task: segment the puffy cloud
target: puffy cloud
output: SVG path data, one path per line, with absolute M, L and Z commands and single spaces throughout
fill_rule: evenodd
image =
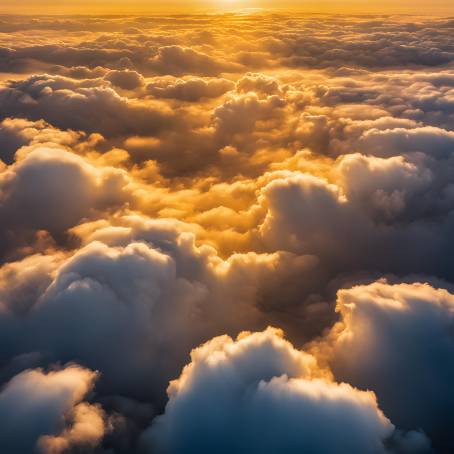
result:
M 386 452 L 385 443 L 393 434 L 393 426 L 378 407 L 373 393 L 359 391 L 346 384 L 339 384 L 318 376 L 314 357 L 297 350 L 283 338 L 279 330 L 269 328 L 261 333 L 241 333 L 236 340 L 226 336 L 215 338 L 194 350 L 191 355 L 192 362 L 185 367 L 179 378 L 171 383 L 168 390 L 169 400 L 163 415 L 156 418 L 152 426 L 143 436 L 143 442 L 151 451 L 172 453 L 187 452 L 244 452 L 248 451 L 270 453 L 281 451 L 295 452 L 309 450 L 319 453 Z
M 330 253 L 335 254 L 333 247 L 343 248 L 349 245 L 338 244 L 334 235 L 349 234 L 348 229 L 351 219 L 351 208 L 341 193 L 340 188 L 312 175 L 295 173 L 283 178 L 274 180 L 263 189 L 263 194 L 268 210 L 267 216 L 260 228 L 261 234 L 267 242 L 277 243 L 277 247 L 285 247 L 289 249 L 300 249 L 321 256 L 321 251 L 326 249 Z M 345 257 L 343 253 L 339 251 L 339 257 Z
M 1 219 L 0 224 L 14 239 L 22 232 L 41 230 L 45 230 L 58 234 L 97 212 L 101 212 L 122 204 L 131 198 L 127 187 L 129 181 L 125 172 L 112 168 L 99 169 L 91 165 L 79 156 L 60 148 L 37 147 L 31 150 L 23 159 L 4 169 L 0 174 L 0 207 Z M 6 247 L 9 239 L 3 238 Z
M 66 361 L 75 357 L 85 364 L 103 372 L 101 384 L 106 383 L 107 389 L 143 397 L 146 388 L 154 383 L 164 387 L 169 367 L 175 359 L 159 355 L 159 344 L 166 344 L 169 348 L 173 333 L 178 334 L 177 324 L 182 329 L 183 310 L 190 317 L 191 301 L 197 300 L 202 289 L 176 276 L 175 264 L 171 258 L 142 244 L 132 244 L 123 249 L 109 248 L 99 243 L 93 243 L 63 263 L 53 272 L 55 276 L 27 313 L 11 318 L 6 313 L 3 322 L 11 329 L 18 328 L 25 323 L 29 331 L 14 348 L 18 354 L 32 350 L 47 352 L 55 360 Z M 181 344 L 177 348 L 183 348 L 184 332 L 179 335 Z M 37 345 L 33 340 L 38 332 L 42 332 Z M 151 386 L 151 392 L 156 394 L 158 387 Z M 60 320 L 69 320 L 62 324 Z M 3 354 L 8 354 L 5 348 Z
M 367 162 L 368 169 L 361 175 L 369 179 L 363 184 L 362 177 L 350 174 L 353 179 L 346 184 L 348 194 L 346 198 L 342 186 L 330 184 L 325 180 L 311 175 L 296 173 L 283 178 L 277 178 L 262 189 L 262 204 L 267 207 L 267 214 L 259 230 L 260 236 L 269 248 L 278 248 L 298 253 L 316 255 L 321 261 L 321 267 L 332 276 L 361 274 L 365 272 L 374 277 L 387 272 L 402 276 L 421 273 L 451 280 L 453 267 L 449 260 L 440 262 L 440 255 L 452 246 L 450 240 L 443 232 L 451 226 L 453 221 L 450 210 L 445 207 L 437 224 L 430 223 L 430 216 L 424 216 L 427 206 L 421 203 L 437 199 L 433 192 L 426 193 L 432 175 L 426 168 L 418 169 L 400 160 L 376 161 L 370 158 L 353 157 L 345 159 L 341 165 L 344 176 L 348 176 L 349 163 Z M 398 166 L 397 177 L 393 178 L 391 167 Z M 380 166 L 389 167 L 382 176 Z M 412 214 L 412 205 L 417 207 Z M 444 185 L 442 192 L 448 190 Z
M 6 118 L 0 124 L 0 158 L 4 163 L 9 164 L 14 163 L 14 156 L 17 150 L 23 146 L 30 145 L 46 144 L 52 146 L 58 145 L 67 146 L 74 144 L 81 135 L 73 131 L 62 131 L 52 127 L 41 120 L 34 122 L 18 118 Z
M 235 72 L 241 69 L 241 66 L 209 55 L 191 48 L 175 45 L 159 47 L 157 55 L 151 58 L 148 63 L 148 67 L 158 73 L 179 76 L 187 74 L 191 74 L 205 76 L 215 76 L 225 72 Z
M 399 128 L 385 130 L 383 131 L 372 129 L 363 134 L 360 140 L 360 144 L 372 153 L 383 156 L 392 155 L 397 153 L 420 152 L 424 152 L 435 157 L 445 157 L 451 155 L 454 148 L 454 132 L 435 127 L 427 126 L 428 127 L 416 128 L 410 130 Z
M 41 370 L 27 370 L 17 375 L 8 382 L 0 393 L 0 413 L 2 421 L 0 429 L 0 441 L 3 448 L 12 453 L 27 452 L 39 452 L 45 454 L 59 454 L 73 448 L 93 448 L 98 445 L 104 435 L 105 429 L 105 417 L 102 409 L 95 405 L 89 404 L 82 401 L 90 390 L 96 377 L 96 373 L 76 366 L 67 366 L 66 368 L 46 373 Z
M 192 236 L 165 222 L 133 220 L 129 225 L 99 227 L 84 233 L 88 244 L 72 255 L 38 255 L 0 267 L 0 295 L 3 307 L 0 323 L 4 328 L 1 355 L 5 363 L 30 351 L 43 352 L 43 361 L 67 361 L 75 359 L 85 366 L 101 371 L 100 391 L 142 399 L 146 397 L 161 405 L 166 384 L 183 365 L 186 356 L 192 347 L 220 332 L 234 332 L 239 328 L 262 328 L 266 323 L 266 312 L 276 312 L 276 318 L 280 317 L 279 301 L 299 298 L 294 288 L 281 292 L 279 288 L 300 273 L 310 273 L 316 263 L 312 257 L 300 257 L 285 253 L 265 254 L 237 254 L 224 261 L 208 246 L 196 247 Z M 12 342 L 23 328 L 28 333 Z M 25 268 L 27 272 L 19 275 L 17 270 Z M 163 348 L 168 352 L 165 356 L 161 354 Z
M 423 429 L 433 440 L 439 452 L 448 452 L 453 449 L 452 435 L 454 399 L 451 385 L 454 372 L 454 339 L 452 334 L 454 307 L 454 296 L 444 289 L 437 289 L 422 283 L 390 285 L 385 281 L 378 281 L 372 284 L 359 286 L 338 291 L 337 309 L 342 320 L 333 327 L 330 334 L 316 346 L 316 352 L 330 364 L 337 379 L 345 380 L 362 389 L 371 389 L 377 394 L 378 402 L 388 416 L 400 427 L 417 427 Z
M 234 83 L 226 79 L 220 78 L 205 79 L 199 78 L 191 78 L 189 79 L 158 79 L 148 84 L 147 89 L 152 95 L 158 98 L 172 98 L 190 102 L 195 102 L 205 98 L 217 98 L 233 88 Z
M 236 87 L 237 91 L 245 93 L 251 92 L 263 94 L 268 95 L 281 94 L 281 90 L 277 79 L 258 73 L 249 73 L 244 76 L 237 82 Z
M 25 116 L 31 120 L 38 120 L 43 119 L 55 126 L 64 129 L 82 130 L 89 133 L 96 132 L 109 136 L 148 132 L 157 132 L 174 123 L 171 113 L 163 104 L 143 103 L 137 100 L 130 100 L 119 95 L 111 88 L 90 81 L 87 86 L 71 79 L 66 79 L 59 76 L 44 76 L 33 76 L 23 81 L 10 82 L 6 87 L 0 88 L 1 116 Z
M 144 79 L 142 75 L 136 71 L 128 70 L 112 70 L 107 73 L 104 77 L 106 80 L 110 81 L 113 85 L 126 90 L 134 90 L 141 87 L 144 83 Z
M 74 408 L 74 412 L 72 426 L 65 430 L 60 434 L 56 436 L 43 436 L 38 442 L 39 450 L 47 454 L 58 454 L 67 452 L 74 446 L 81 446 L 87 449 L 96 447 L 100 442 L 104 434 L 105 424 L 102 410 L 96 406 L 82 403 L 78 405 Z
M 228 139 L 232 139 L 236 135 L 251 132 L 259 121 L 265 122 L 272 119 L 280 114 L 282 109 L 285 105 L 285 101 L 277 95 L 270 96 L 263 100 L 259 99 L 255 93 L 252 93 L 230 98 L 220 106 L 215 109 L 214 114 L 214 120 L 218 134 Z
M 25 314 L 31 307 L 45 290 L 51 282 L 53 274 L 63 256 L 58 254 L 36 254 L 27 256 L 21 260 L 8 263 L 0 268 L 0 305 L 2 310 L 8 310 L 14 313 L 21 314 Z
M 403 156 L 397 156 L 386 159 L 354 154 L 345 156 L 340 160 L 339 170 L 343 179 L 345 192 L 350 202 L 357 204 L 366 212 L 370 212 L 371 216 L 378 220 L 397 220 L 403 212 L 411 212 L 413 207 L 409 206 L 412 201 L 427 191 L 432 182 L 432 173 L 429 168 L 406 161 Z

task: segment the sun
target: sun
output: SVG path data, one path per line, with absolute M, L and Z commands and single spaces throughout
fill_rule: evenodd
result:
M 237 0 L 218 0 L 218 4 L 219 3 L 221 7 L 231 7 L 237 5 L 238 5 L 239 1 Z

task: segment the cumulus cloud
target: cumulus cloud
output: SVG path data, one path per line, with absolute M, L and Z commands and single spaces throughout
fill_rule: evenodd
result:
M 144 85 L 144 79 L 142 75 L 136 71 L 128 70 L 112 70 L 107 73 L 104 77 L 106 80 L 110 81 L 113 85 L 126 90 L 133 90 L 138 88 Z
M 70 428 L 66 429 L 60 434 L 56 436 L 44 436 L 38 441 L 39 451 L 51 454 L 60 454 L 72 449 L 73 446 L 81 446 L 87 449 L 96 447 L 100 442 L 104 434 L 104 422 L 102 410 L 95 406 L 87 404 L 80 404 L 75 407 L 72 424 Z
M 410 130 L 398 128 L 381 131 L 372 129 L 366 132 L 361 138 L 361 144 L 372 153 L 380 155 L 394 154 L 399 149 L 399 153 L 420 152 L 430 151 L 431 155 L 444 157 L 449 156 L 452 152 L 454 144 L 454 132 L 431 126 L 416 128 Z
M 148 84 L 147 89 L 152 95 L 158 98 L 170 98 L 179 99 L 183 101 L 194 102 L 201 100 L 203 98 L 216 98 L 222 95 L 234 87 L 234 83 L 226 79 L 220 78 L 205 79 L 201 78 L 192 78 L 188 79 L 158 79 Z
M 362 389 L 371 389 L 375 391 L 380 405 L 393 422 L 402 427 L 419 427 L 431 436 L 440 452 L 449 452 L 453 447 L 451 434 L 453 399 L 451 384 L 454 371 L 452 359 L 454 344 L 452 333 L 454 298 L 448 291 L 420 283 L 392 285 L 383 280 L 371 284 L 338 291 L 337 309 L 341 316 L 341 321 L 334 326 L 330 334 L 317 347 L 333 369 L 336 378 L 347 381 Z
M 237 91 L 246 93 L 250 92 L 268 95 L 281 94 L 281 91 L 279 81 L 275 78 L 267 76 L 263 74 L 257 73 L 249 73 L 244 76 L 237 82 L 236 87 Z
M 12 164 L 17 150 L 26 145 L 30 145 L 47 144 L 52 146 L 59 145 L 69 146 L 75 144 L 81 135 L 73 131 L 62 131 L 52 127 L 41 120 L 34 122 L 19 118 L 6 118 L 0 124 L 0 146 L 1 150 L 0 159 L 7 164 Z
M 109 87 L 90 82 L 87 86 L 70 79 L 65 79 L 60 76 L 33 76 L 26 80 L 13 82 L 5 87 L 0 88 L 1 116 L 25 116 L 31 120 L 38 120 L 43 119 L 55 126 L 64 129 L 82 130 L 89 133 L 96 132 L 109 136 L 134 133 L 139 134 L 145 131 L 156 132 L 173 123 L 171 112 L 162 105 L 145 104 L 138 101 L 122 97 Z
M 170 46 L 165 46 L 158 49 L 157 55 L 151 58 L 147 66 L 158 73 L 169 74 L 176 76 L 188 74 L 207 76 L 215 76 L 225 72 L 235 72 L 241 69 L 241 66 L 209 55 L 191 48 L 175 45 Z
M 413 207 L 409 206 L 414 200 L 427 191 L 432 182 L 433 175 L 430 169 L 405 160 L 404 156 L 397 156 L 385 159 L 354 154 L 345 156 L 341 159 L 339 169 L 344 181 L 344 189 L 349 201 L 359 205 L 365 212 L 369 211 L 371 216 L 378 220 L 396 220 L 405 212 L 411 212 Z
M 267 208 L 267 214 L 260 228 L 260 235 L 269 247 L 317 256 L 323 263 L 323 268 L 337 275 L 366 271 L 370 273 L 394 273 L 402 276 L 421 273 L 451 280 L 452 265 L 448 265 L 449 261 L 442 266 L 439 258 L 445 249 L 450 247 L 450 240 L 442 233 L 451 226 L 452 219 L 449 211 L 435 225 L 419 211 L 425 199 L 427 187 L 432 177 L 427 169 L 418 169 L 411 165 L 392 158 L 387 162 L 354 156 L 345 158 L 340 167 L 345 179 L 352 170 L 349 163 L 367 162 L 369 167 L 358 176 L 351 174 L 352 180 L 346 182 L 347 196 L 341 186 L 329 184 L 326 180 L 298 173 L 274 180 L 263 189 L 263 202 Z M 396 172 L 398 176 L 392 177 L 391 166 L 395 166 L 398 161 L 400 169 Z M 380 164 L 390 167 L 380 176 Z M 420 214 L 416 220 L 412 215 L 412 204 L 417 205 L 413 212 Z M 386 172 L 388 183 L 382 179 Z M 373 162 L 378 167 L 372 172 Z M 409 176 L 403 178 L 402 171 Z M 363 177 L 367 179 L 363 186 Z M 416 250 L 414 244 L 420 245 Z
M 315 264 L 311 257 L 300 257 L 289 254 L 237 254 L 224 261 L 208 246 L 196 247 L 192 236 L 162 222 L 133 221 L 128 225 L 100 228 L 83 233 L 88 244 L 69 257 L 52 253 L 27 258 L 0 268 L 1 297 L 3 310 L 0 322 L 5 328 L 1 356 L 6 362 L 31 351 L 44 352 L 49 360 L 65 362 L 75 358 L 83 365 L 102 372 L 99 384 L 101 391 L 140 399 L 146 397 L 160 406 L 168 380 L 177 374 L 192 347 L 220 332 L 234 332 L 240 327 L 262 328 L 266 322 L 265 312 L 276 311 L 279 318 L 278 289 L 296 273 L 310 273 Z M 298 298 L 290 290 L 281 294 L 280 298 Z M 29 333 L 13 341 L 23 328 Z M 19 276 L 18 270 L 25 268 L 27 272 Z M 161 354 L 163 348 L 168 352 L 165 356 Z M 292 270 L 287 272 L 285 264 Z
M 10 452 L 39 452 L 45 454 L 55 454 L 65 452 L 72 448 L 83 447 L 93 448 L 98 445 L 104 434 L 106 426 L 104 413 L 99 407 L 82 401 L 92 388 L 97 373 L 75 366 L 67 366 L 66 368 L 46 373 L 41 370 L 28 370 L 21 373 L 10 380 L 2 390 L 0 394 L 0 411 L 2 422 L 0 429 L 0 440 L 3 448 Z
M 124 172 L 118 169 L 96 168 L 77 155 L 60 148 L 37 147 L 31 150 L 23 159 L 4 169 L 0 174 L 1 225 L 7 235 L 0 241 L 4 242 L 4 248 L 8 249 L 8 245 L 11 241 L 13 246 L 20 244 L 20 234 L 34 231 L 45 230 L 56 234 L 63 233 L 66 229 L 75 225 L 83 219 L 91 217 L 95 213 L 123 204 L 130 196 L 127 189 L 128 177 Z
M 277 95 L 272 95 L 263 100 L 259 99 L 257 95 L 254 93 L 231 98 L 215 109 L 214 114 L 214 121 L 218 134 L 224 137 L 224 140 L 232 140 L 236 134 L 243 134 L 252 131 L 259 121 L 265 122 L 272 119 L 276 116 L 280 115 L 282 109 L 285 105 L 285 101 Z
M 151 428 L 143 435 L 143 443 L 159 452 L 244 452 L 249 451 L 271 453 L 282 451 L 295 452 L 309 450 L 320 453 L 388 452 L 384 443 L 393 434 L 393 426 L 378 407 L 373 393 L 360 391 L 346 384 L 339 384 L 318 376 L 314 357 L 297 350 L 283 338 L 279 330 L 269 328 L 261 333 L 243 333 L 235 340 L 226 336 L 216 338 L 194 350 L 191 355 L 192 362 L 185 367 L 180 377 L 171 383 L 168 390 L 169 400 L 163 415 L 156 418 Z

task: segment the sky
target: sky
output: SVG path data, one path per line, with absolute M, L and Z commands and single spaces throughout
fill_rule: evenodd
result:
M 63 2 L 55 0 L 19 0 L 15 2 L 5 2 L 0 7 L 0 12 L 19 14 L 49 13 L 58 14 L 122 13 L 153 12 L 207 12 L 224 11 L 248 8 L 261 8 L 277 10 L 286 10 L 291 9 L 309 12 L 338 13 L 411 13 L 432 15 L 437 14 L 454 14 L 454 6 L 452 0 L 432 0 L 429 5 L 426 0 L 381 0 L 286 0 L 278 2 L 274 0 L 171 0 L 157 2 L 149 0 L 133 0 L 129 1 L 117 0 L 75 0 L 68 2 Z
M 385 2 L 375 3 L 375 14 L 358 14 L 355 8 L 339 12 L 317 1 L 316 15 L 279 3 L 280 11 L 269 11 L 266 4 L 232 2 L 203 12 L 206 5 L 185 2 L 186 9 L 152 10 L 153 4 L 127 4 L 60 2 L 58 10 L 45 3 L 7 2 L 11 15 L 0 15 L 0 451 L 10 454 L 447 454 L 454 452 L 454 131 L 454 19 L 433 4 L 408 3 L 415 14 L 398 14 Z

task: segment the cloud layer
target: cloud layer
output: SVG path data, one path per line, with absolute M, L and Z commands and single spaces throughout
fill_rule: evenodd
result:
M 452 452 L 454 353 L 452 318 L 454 301 L 454 74 L 453 21 L 450 17 L 313 15 L 252 11 L 219 15 L 99 16 L 0 16 L 0 439 L 9 454 L 119 454 L 215 452 L 423 454 Z

